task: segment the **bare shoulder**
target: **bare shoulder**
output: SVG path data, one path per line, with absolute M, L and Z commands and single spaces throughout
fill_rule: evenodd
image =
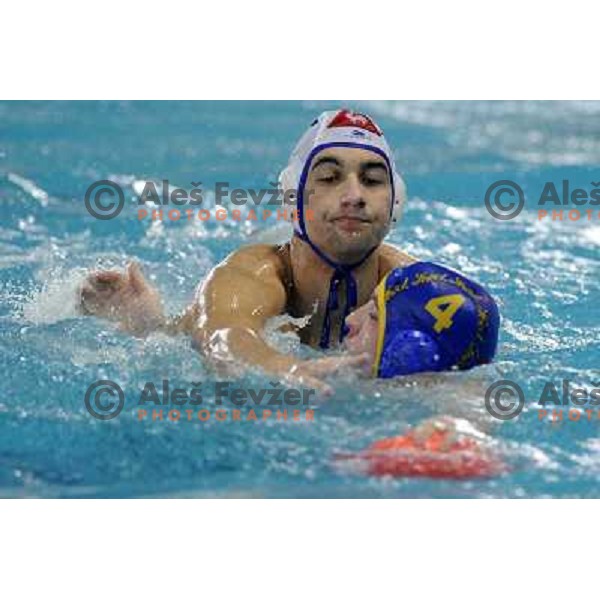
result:
M 282 248 L 279 246 L 263 244 L 246 246 L 235 251 L 227 257 L 219 264 L 217 268 L 227 270 L 232 269 L 263 277 L 273 276 L 280 277 L 283 271 L 284 267 Z
M 379 254 L 380 260 L 380 272 L 386 273 L 392 269 L 399 267 L 404 267 L 419 261 L 418 259 L 410 255 L 398 248 L 389 244 L 382 244 Z
M 279 246 L 258 245 L 242 248 L 232 253 L 213 269 L 197 289 L 195 300 L 201 310 L 208 314 L 212 325 L 216 323 L 245 323 L 249 326 L 257 326 L 267 318 L 280 314 L 284 310 L 287 296 L 283 282 L 282 267 L 282 260 L 278 255 Z
M 233 252 L 212 269 L 204 281 L 200 282 L 196 292 L 196 299 L 200 298 L 208 290 L 218 289 L 221 293 L 234 287 L 248 290 L 258 284 L 265 293 L 269 290 L 278 292 L 283 289 L 284 265 L 281 246 L 261 244 L 243 247 Z

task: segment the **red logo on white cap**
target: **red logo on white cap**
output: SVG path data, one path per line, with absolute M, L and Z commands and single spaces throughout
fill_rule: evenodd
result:
M 348 110 L 340 110 L 332 120 L 328 127 L 328 128 L 341 127 L 353 127 L 365 130 L 375 134 L 381 136 L 382 132 L 377 125 L 373 122 L 371 118 L 364 114 L 352 112 Z

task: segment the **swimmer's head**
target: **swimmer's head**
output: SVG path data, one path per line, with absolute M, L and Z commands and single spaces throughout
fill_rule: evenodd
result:
M 305 220 L 306 232 L 311 241 L 335 261 L 344 264 L 357 262 L 372 248 L 381 244 L 390 227 L 390 201 L 392 190 L 392 177 L 385 160 L 373 151 L 360 148 L 330 147 L 320 151 L 313 157 L 307 174 L 305 190 L 305 216 L 309 208 L 311 218 Z
M 359 262 L 382 242 L 393 222 L 399 219 L 405 195 L 405 186 L 394 165 L 393 156 L 380 128 L 366 115 L 345 110 L 324 112 L 315 120 L 294 149 L 287 167 L 280 176 L 280 185 L 284 191 L 294 190 L 299 217 L 294 223 L 296 234 L 333 263 L 345 265 Z
M 368 353 L 371 357 L 371 375 L 386 378 L 414 373 L 464 369 L 491 362 L 496 351 L 499 322 L 498 309 L 493 299 L 482 287 L 450 269 L 430 263 L 416 263 L 407 267 L 393 270 L 379 284 L 369 302 L 349 315 L 346 321 L 348 331 L 344 344 L 351 353 Z

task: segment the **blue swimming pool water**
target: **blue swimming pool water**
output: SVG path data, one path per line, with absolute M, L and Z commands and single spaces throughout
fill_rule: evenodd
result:
M 427 416 L 443 412 L 480 420 L 485 413 L 480 384 L 500 377 L 492 370 L 455 375 L 435 385 L 412 384 L 400 387 L 356 381 L 344 374 L 331 375 L 337 391 L 332 399 L 315 403 L 315 423 L 139 423 L 125 413 L 109 423 L 92 420 L 82 401 L 86 388 L 97 379 L 112 379 L 132 394 L 148 380 L 182 382 L 215 381 L 185 340 L 154 336 L 142 342 L 121 334 L 105 323 L 75 316 L 72 293 L 85 270 L 95 266 L 120 266 L 135 256 L 165 295 L 169 311 L 181 311 L 208 270 L 241 244 L 281 237 L 268 223 L 255 226 L 137 222 L 132 201 L 115 221 L 95 221 L 85 210 L 82 197 L 95 179 L 119 180 L 131 198 L 136 180 L 165 179 L 187 188 L 200 179 L 206 189 L 219 180 L 243 187 L 264 187 L 276 177 L 298 135 L 317 113 L 338 103 L 155 103 L 151 102 L 53 103 L 0 103 L 0 371 L 4 390 L 0 398 L 0 496 L 101 496 L 496 497 L 600 497 L 600 421 L 551 423 L 538 421 L 536 401 L 546 381 L 566 378 L 586 388 L 599 387 L 600 221 L 537 222 L 535 199 L 545 182 L 568 180 L 585 189 L 600 180 L 600 103 L 435 102 L 349 103 L 380 119 L 410 190 L 405 219 L 389 239 L 418 257 L 446 263 L 485 284 L 500 302 L 503 319 L 497 367 L 504 377 L 518 381 L 527 395 L 526 411 L 518 418 L 493 428 L 491 437 L 513 467 L 512 473 L 486 481 L 380 480 L 336 470 L 330 459 L 335 452 L 360 449 L 379 437 L 397 434 Z M 526 192 L 526 210 L 511 222 L 498 222 L 485 210 L 483 198 L 488 185 L 501 178 L 517 181 Z M 251 373 L 241 383 L 258 386 L 270 380 Z M 275 336 L 274 343 L 295 349 L 293 341 Z

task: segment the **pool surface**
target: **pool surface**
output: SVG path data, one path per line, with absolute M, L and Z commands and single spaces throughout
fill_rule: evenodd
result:
M 2 102 L 0 110 L 0 364 L 4 392 L 0 397 L 0 497 L 8 497 L 525 497 L 600 497 L 600 419 L 554 422 L 539 418 L 537 401 L 547 381 L 570 380 L 575 387 L 600 388 L 600 219 L 556 222 L 537 219 L 537 198 L 548 180 L 588 189 L 600 179 L 600 102 L 401 102 L 343 103 L 373 115 L 382 125 L 409 188 L 404 220 L 388 239 L 421 259 L 442 262 L 487 286 L 500 304 L 503 323 L 496 367 L 450 375 L 435 385 L 360 381 L 344 373 L 331 375 L 335 397 L 313 402 L 314 422 L 136 421 L 131 397 L 149 381 L 168 379 L 183 386 L 201 381 L 208 390 L 215 380 L 185 339 L 154 335 L 143 341 L 126 336 L 105 322 L 75 315 L 73 293 L 87 268 L 121 266 L 134 256 L 163 293 L 169 312 L 182 311 L 206 272 L 241 244 L 280 239 L 288 230 L 272 220 L 263 223 L 138 221 L 132 197 L 140 181 L 165 179 L 189 190 L 198 180 L 206 190 L 221 180 L 243 188 L 265 188 L 275 180 L 298 136 L 320 111 L 339 106 L 335 103 L 249 102 Z M 396 435 L 428 416 L 443 413 L 486 421 L 482 388 L 500 377 L 518 382 L 526 394 L 525 411 L 516 419 L 494 423 L 490 436 L 513 470 L 494 479 L 457 482 L 416 479 L 378 479 L 339 470 L 331 460 L 335 453 L 362 449 L 377 438 Z M 111 221 L 94 220 L 82 202 L 88 185 L 104 178 L 119 182 L 128 197 L 122 215 Z M 90 417 L 83 400 L 89 384 L 104 379 L 119 382 L 128 400 L 120 417 L 104 422 Z M 485 190 L 496 180 L 517 181 L 526 194 L 525 210 L 512 221 L 494 220 L 484 205 Z M 312 356 L 288 337 L 272 332 L 273 344 Z M 238 385 L 268 387 L 270 379 L 251 372 Z M 203 405 L 214 409 L 214 397 L 207 393 Z

